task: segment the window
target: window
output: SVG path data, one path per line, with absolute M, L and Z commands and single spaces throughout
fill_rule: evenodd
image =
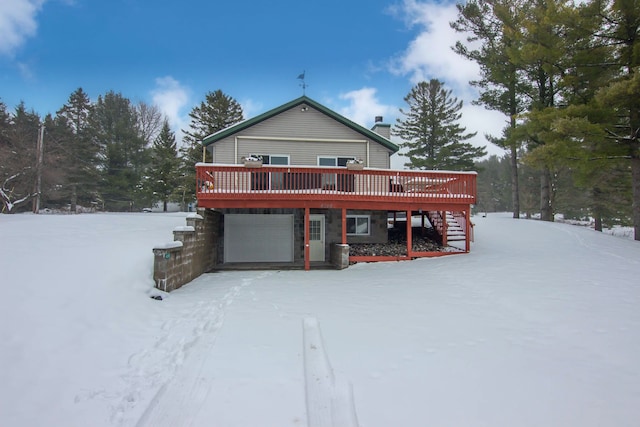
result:
M 353 176 L 338 176 L 335 174 L 322 174 L 322 188 L 328 190 L 353 191 Z M 346 167 L 347 161 L 355 159 L 355 157 L 341 157 L 319 156 L 317 161 L 319 166 Z
M 263 160 L 263 164 L 265 165 L 269 164 L 274 165 L 288 165 L 289 163 L 289 156 L 287 155 L 276 155 L 256 154 L 250 154 L 253 156 L 258 156 L 262 158 Z
M 253 177 L 252 182 L 252 190 L 279 190 L 284 188 L 284 174 L 280 172 L 272 172 L 256 171 L 251 173 Z M 275 166 L 289 165 L 289 155 L 277 155 L 255 154 L 250 154 L 253 156 L 257 156 L 261 157 L 263 161 L 263 165 L 277 165 Z
M 318 156 L 318 165 L 321 166 L 346 167 L 347 162 L 350 160 L 355 160 L 355 157 L 342 157 L 322 156 Z
M 309 225 L 309 240 L 315 241 L 319 241 L 322 240 L 321 232 L 322 230 L 322 225 L 320 220 L 310 220 Z
M 370 235 L 370 215 L 347 215 L 346 218 L 347 235 Z

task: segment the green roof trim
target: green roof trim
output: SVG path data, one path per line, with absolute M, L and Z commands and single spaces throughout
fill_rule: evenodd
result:
M 365 128 L 324 106 L 306 96 L 302 96 L 278 107 L 261 114 L 250 119 L 245 120 L 215 133 L 204 138 L 202 142 L 204 146 L 207 146 L 259 123 L 297 106 L 302 104 L 306 104 L 331 118 L 387 148 L 394 153 L 399 152 L 399 147 L 386 138 L 371 130 Z

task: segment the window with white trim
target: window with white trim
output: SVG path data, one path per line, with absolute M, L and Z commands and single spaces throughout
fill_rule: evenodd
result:
M 278 190 L 283 188 L 284 182 L 284 174 L 279 172 L 272 172 L 256 171 L 252 173 L 256 179 L 252 182 L 257 181 L 257 183 L 252 185 L 252 189 L 263 189 Z M 290 159 L 290 155 L 278 155 L 256 154 L 252 154 L 250 155 L 262 158 L 263 164 L 266 165 L 271 165 L 282 166 L 289 165 Z
M 367 236 L 370 235 L 370 215 L 346 215 L 346 223 L 347 235 Z
M 268 164 L 274 165 L 288 165 L 290 156 L 288 155 L 277 155 L 255 154 L 251 154 L 251 156 L 258 156 L 262 158 L 264 166 Z
M 318 156 L 318 166 L 346 167 L 347 162 L 350 160 L 355 160 L 355 157 L 346 157 L 324 156 Z
M 352 188 L 353 185 L 349 186 L 344 180 L 347 179 L 351 180 L 353 177 L 345 178 L 343 176 L 343 182 L 338 182 L 338 178 L 336 174 L 322 174 L 322 189 L 332 189 L 334 190 L 339 189 Z M 356 159 L 353 157 L 346 157 L 324 156 L 318 156 L 317 159 L 318 166 L 342 167 L 346 167 L 347 161 Z

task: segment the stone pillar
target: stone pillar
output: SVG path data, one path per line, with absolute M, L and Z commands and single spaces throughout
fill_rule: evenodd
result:
M 184 284 L 182 270 L 182 242 L 173 242 L 153 249 L 154 257 L 154 279 L 156 288 L 166 292 L 169 292 L 178 288 Z
M 348 268 L 349 264 L 349 244 L 332 244 L 331 247 L 331 264 L 339 270 Z
M 210 210 L 200 209 L 201 215 L 197 213 L 189 214 L 186 219 L 187 226 L 176 227 L 173 231 L 174 242 L 159 246 L 153 248 L 154 256 L 154 279 L 156 288 L 168 292 L 175 290 L 206 272 L 214 268 L 217 262 L 217 251 L 216 253 L 220 213 Z

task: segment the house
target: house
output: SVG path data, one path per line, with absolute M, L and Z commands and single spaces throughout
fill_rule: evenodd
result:
M 444 245 L 454 239 L 454 232 L 463 245 L 459 252 L 469 252 L 472 235 L 470 209 L 476 198 L 476 174 L 472 172 L 402 171 L 390 169 L 390 158 L 400 148 L 390 141 L 390 126 L 377 117 L 373 129 L 366 129 L 306 96 L 302 96 L 283 105 L 206 137 L 202 147 L 211 154 L 213 162 L 196 164 L 198 207 L 216 212 L 216 265 L 221 266 L 258 265 L 274 264 L 308 269 L 329 264 L 345 268 L 350 261 L 394 260 L 447 254 L 452 252 L 422 251 L 413 247 L 411 221 L 405 220 L 402 231 L 406 230 L 406 250 L 400 255 L 361 254 L 357 256 L 349 253 L 349 245 L 385 243 L 389 240 L 389 218 L 404 214 L 405 219 L 420 215 L 423 229 L 431 223 Z

